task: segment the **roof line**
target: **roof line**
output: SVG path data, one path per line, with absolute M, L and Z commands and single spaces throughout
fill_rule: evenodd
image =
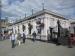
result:
M 24 18 L 12 24 L 16 24 L 24 21 L 29 20 L 36 17 L 41 15 L 45 13 L 49 14 L 55 17 L 62 19 L 67 19 L 65 17 L 53 12 L 46 9 L 39 11 L 35 13 L 34 14 Z

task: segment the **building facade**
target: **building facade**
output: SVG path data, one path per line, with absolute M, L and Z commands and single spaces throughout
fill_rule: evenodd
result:
M 73 34 L 75 34 L 75 22 L 71 22 L 70 32 Z
M 0 19 L 0 33 L 5 33 L 3 32 L 7 30 L 8 23 L 8 20 L 6 19 Z
M 47 35 L 48 37 L 48 32 L 49 34 L 54 33 L 54 35 L 57 39 L 58 27 L 58 20 L 60 22 L 60 26 L 64 29 L 68 29 L 69 31 L 69 27 L 72 25 L 70 25 L 70 21 L 66 19 L 62 16 L 61 15 L 57 15 L 56 13 L 48 11 L 49 10 L 43 10 L 41 11 L 40 11 L 36 13 L 33 14 L 33 15 L 26 17 L 25 18 L 14 23 L 8 27 L 8 29 L 12 29 L 13 33 L 20 33 L 25 32 L 26 36 L 28 36 L 33 35 L 31 34 L 35 31 L 37 34 L 37 39 L 40 39 L 39 35 L 40 37 L 41 35 L 41 39 L 44 40 L 48 40 Z M 32 37 L 26 37 L 29 38 L 34 38 Z M 11 32 L 10 30 L 9 33 Z

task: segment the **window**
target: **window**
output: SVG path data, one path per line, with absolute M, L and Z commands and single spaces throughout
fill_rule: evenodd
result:
M 38 34 L 41 34 L 41 29 L 38 29 Z
M 32 31 L 33 25 L 31 23 L 28 23 L 29 34 L 31 34 L 31 29 Z
M 38 18 L 36 22 L 37 24 L 41 24 L 41 18 Z
M 23 25 L 22 24 L 23 31 L 24 31 L 26 27 Z

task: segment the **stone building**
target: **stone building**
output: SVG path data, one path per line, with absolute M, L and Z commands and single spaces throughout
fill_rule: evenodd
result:
M 70 31 L 72 34 L 75 34 L 75 20 L 74 19 L 70 19 L 72 20 L 69 20 L 71 24 Z
M 70 21 L 65 18 L 62 16 L 56 13 L 46 10 L 42 10 L 38 12 L 37 12 L 30 16 L 26 17 L 25 18 L 14 23 L 8 27 L 8 29 L 12 29 L 13 33 L 17 33 L 21 32 L 19 33 L 25 32 L 26 36 L 33 35 L 31 34 L 35 31 L 37 34 L 37 39 L 40 39 L 39 36 L 41 36 L 41 41 L 42 40 L 48 40 L 47 35 L 48 37 L 48 32 L 49 34 L 54 33 L 53 37 L 54 35 L 57 39 L 58 27 L 58 21 L 61 23 L 59 23 L 61 27 L 61 28 L 66 29 L 70 30 L 69 29 L 70 25 Z M 31 37 L 26 37 L 29 38 L 33 38 Z M 9 32 L 11 32 L 10 30 Z M 61 31 L 62 31 L 62 30 L 61 29 Z
M 3 33 L 5 33 L 3 32 L 7 30 L 8 23 L 8 20 L 6 19 L 0 19 L 0 32 Z

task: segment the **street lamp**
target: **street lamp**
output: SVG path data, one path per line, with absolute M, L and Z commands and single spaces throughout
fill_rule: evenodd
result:
M 2 4 L 1 0 L 0 1 L 0 18 L 1 20 L 2 8 Z

